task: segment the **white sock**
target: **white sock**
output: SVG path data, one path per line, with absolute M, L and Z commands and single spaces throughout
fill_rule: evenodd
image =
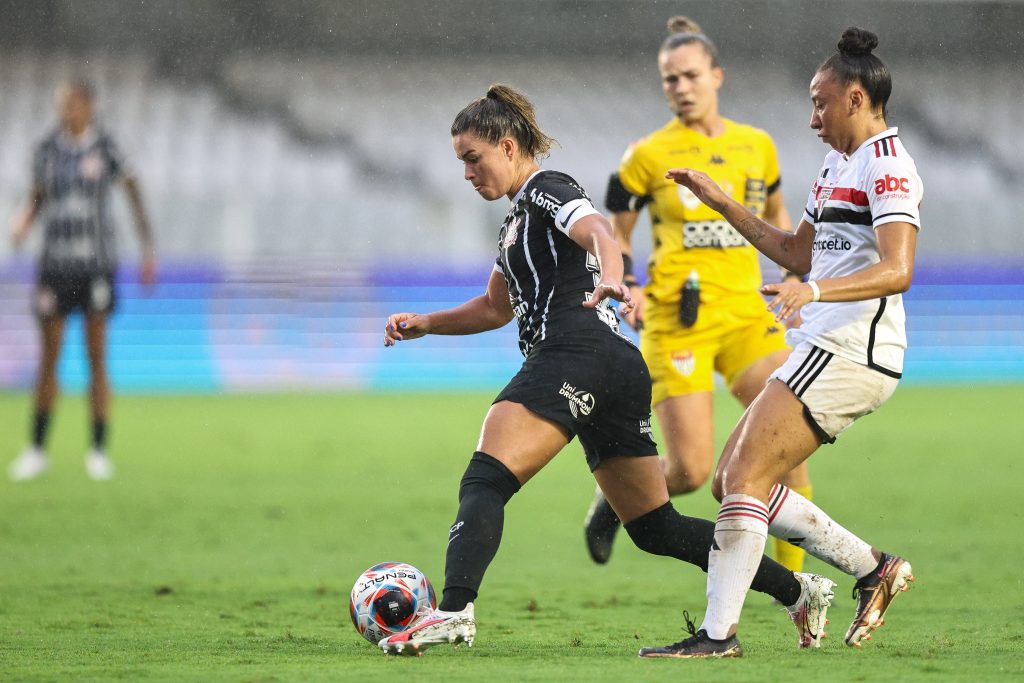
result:
M 712 639 L 721 640 L 726 639 L 733 625 L 738 624 L 745 597 L 760 563 L 766 542 L 768 526 L 768 509 L 763 502 L 753 497 L 740 494 L 724 496 L 715 526 L 714 541 L 709 556 L 707 587 L 708 608 L 701 626 Z
M 771 491 L 769 497 L 769 534 L 803 548 L 807 552 L 849 575 L 859 578 L 871 572 L 879 564 L 872 554 L 870 545 L 834 521 L 818 507 L 804 497 L 781 484 L 777 484 Z

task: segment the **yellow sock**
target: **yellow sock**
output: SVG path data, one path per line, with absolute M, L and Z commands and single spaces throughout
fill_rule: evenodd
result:
M 792 571 L 797 572 L 802 571 L 805 554 L 804 550 L 778 538 L 774 540 L 774 555 L 777 562 Z M 797 493 L 809 500 L 812 500 L 812 485 L 801 487 L 790 487 L 792 491 Z

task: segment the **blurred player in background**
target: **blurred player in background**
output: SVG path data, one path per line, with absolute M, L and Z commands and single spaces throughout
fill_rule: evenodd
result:
M 32 479 L 42 475 L 50 465 L 44 446 L 58 389 L 56 371 L 68 314 L 79 309 L 85 315 L 85 332 L 90 371 L 89 395 L 92 420 L 92 442 L 85 461 L 87 473 L 95 480 L 111 479 L 115 471 L 106 451 L 110 389 L 106 365 L 107 318 L 116 304 L 115 279 L 116 264 L 115 233 L 110 214 L 110 188 L 120 181 L 128 195 L 142 249 L 141 279 L 148 287 L 155 282 L 155 259 L 152 233 L 136 180 L 108 133 L 93 123 L 94 96 L 89 83 L 74 79 L 59 88 L 56 98 L 60 126 L 43 140 L 35 151 L 32 187 L 27 208 L 13 226 L 14 247 L 21 246 L 37 218 L 43 223 L 44 232 L 37 284 L 31 302 L 39 324 L 42 344 L 39 372 L 35 390 L 31 445 L 9 465 L 9 476 L 16 481 Z
M 715 371 L 722 375 L 734 396 L 747 407 L 788 355 L 783 326 L 765 311 L 760 289 L 762 278 L 757 251 L 715 211 L 663 176 L 668 167 L 687 166 L 703 169 L 750 211 L 786 231 L 792 227 L 784 204 L 775 144 L 766 132 L 725 118 L 719 112 L 718 94 L 724 78 L 716 47 L 695 22 L 683 16 L 668 21 L 670 34 L 659 51 L 658 65 L 665 94 L 675 117 L 668 125 L 632 145 L 609 183 L 605 204 L 626 262 L 625 280 L 637 305 L 625 320 L 640 332 L 641 349 L 652 374 L 654 408 L 667 443 L 663 462 L 670 495 L 692 492 L 706 482 L 714 466 L 713 392 Z M 585 522 L 585 535 L 589 552 L 596 563 L 607 563 L 619 522 L 599 488 Z M 650 207 L 654 248 L 645 286 L 642 290 L 632 272 L 631 237 L 642 207 Z M 775 559 L 796 572 L 802 568 L 803 551 L 779 539 L 775 547 Z M 809 499 L 812 491 L 805 463 L 788 475 L 785 483 Z
M 408 631 L 380 640 L 380 647 L 387 653 L 417 654 L 433 644 L 470 642 L 476 634 L 474 605 L 485 571 L 497 552 L 502 534 L 505 505 L 516 492 L 578 435 L 590 467 L 636 546 L 650 553 L 674 557 L 705 568 L 713 524 L 708 521 L 681 516 L 671 505 L 650 428 L 651 378 L 637 348 L 621 333 L 609 299 L 620 300 L 627 311 L 632 306 L 629 291 L 622 281 L 622 258 L 607 222 L 572 178 L 562 173 L 541 169 L 536 160 L 546 155 L 553 141 L 537 125 L 532 103 L 509 86 L 492 85 L 485 96 L 467 105 L 451 126 L 454 150 L 464 165 L 464 177 L 485 200 L 507 197 L 512 202 L 498 236 L 499 253 L 485 293 L 455 308 L 426 314 L 400 313 L 389 315 L 383 340 L 386 346 L 432 334 L 465 335 L 497 329 L 516 318 L 525 364 L 494 401 L 484 421 L 478 445 L 460 484 L 458 513 L 448 538 L 443 598 L 437 610 Z M 764 557 L 754 583 L 785 605 L 800 634 L 800 646 L 816 645 L 831 598 L 831 580 L 792 572 Z
M 911 286 L 923 188 L 915 164 L 896 132 L 884 121 L 892 84 L 888 68 L 872 52 L 879 42 L 873 33 L 852 27 L 844 32 L 835 53 L 819 67 L 810 84 L 812 107 L 810 125 L 822 141 L 831 146 L 805 205 L 805 214 L 795 234 L 772 227 L 734 199 L 706 174 L 690 169 L 671 169 L 667 175 L 721 214 L 766 256 L 787 269 L 811 275 L 808 283 L 785 283 L 763 286 L 778 321 L 803 311 L 803 325 L 788 332 L 795 345 L 792 355 L 752 403 L 730 437 L 720 459 L 712 489 L 722 503 L 709 556 L 708 607 L 701 629 L 683 641 L 656 650 L 678 657 L 722 656 L 738 646 L 736 631 L 746 593 L 768 536 L 799 537 L 806 551 L 856 578 L 857 608 L 844 642 L 857 647 L 881 624 L 891 601 L 913 581 L 911 565 L 900 557 L 881 552 L 841 526 L 808 500 L 778 483 L 784 475 L 864 415 L 872 413 L 893 394 L 901 376 L 906 345 L 905 316 L 901 294 Z M 867 467 L 866 477 L 885 477 L 885 461 Z M 899 528 L 897 508 L 884 517 L 893 529 Z

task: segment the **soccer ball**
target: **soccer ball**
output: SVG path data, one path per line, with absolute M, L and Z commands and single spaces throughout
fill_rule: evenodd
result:
M 421 618 L 437 606 L 433 587 L 425 575 L 413 566 L 398 562 L 385 562 L 373 566 L 362 573 L 353 586 L 350 597 L 350 614 L 356 630 L 368 641 L 376 645 L 380 639 L 409 629 Z

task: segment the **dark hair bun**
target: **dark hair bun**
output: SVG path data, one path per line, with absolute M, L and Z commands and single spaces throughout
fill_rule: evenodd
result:
M 873 33 L 864 29 L 854 27 L 850 27 L 844 31 L 837 47 L 840 54 L 849 57 L 857 57 L 870 55 L 873 49 L 878 46 L 878 37 Z
M 698 23 L 685 16 L 680 16 L 671 17 L 667 22 L 667 27 L 670 34 L 685 33 L 701 34 L 702 32 Z

